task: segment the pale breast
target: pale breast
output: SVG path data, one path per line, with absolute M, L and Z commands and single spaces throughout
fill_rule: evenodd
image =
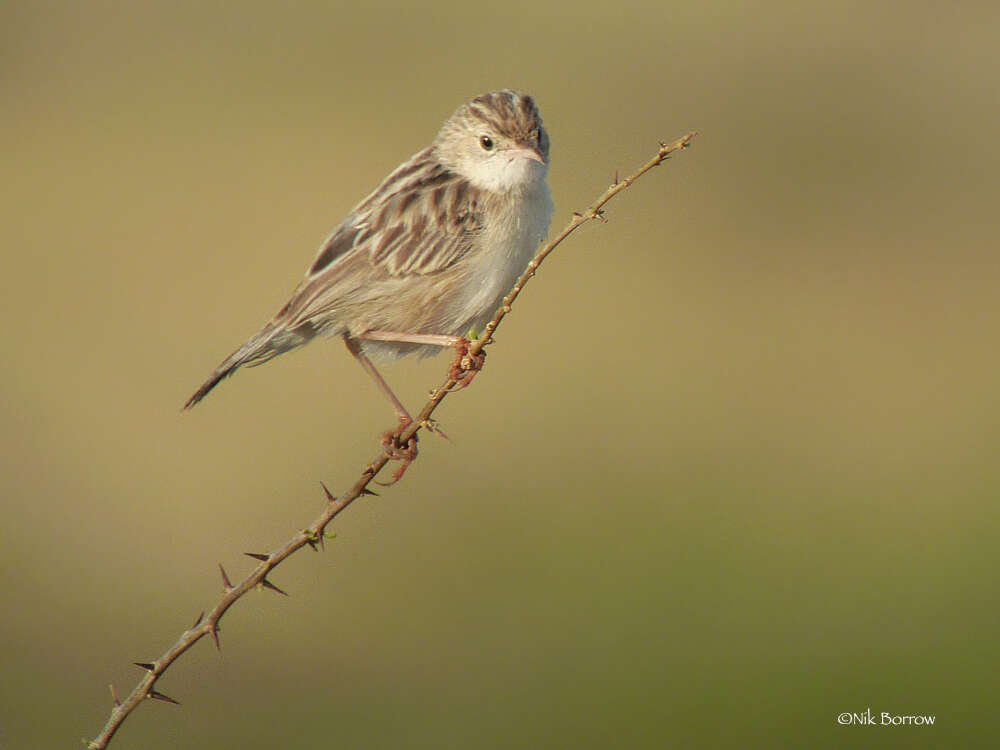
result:
M 524 270 L 548 232 L 553 209 L 550 191 L 544 181 L 540 180 L 531 191 L 526 191 L 519 200 L 504 200 L 506 209 L 498 212 L 495 219 L 488 223 L 479 239 L 480 246 L 471 258 L 464 297 L 456 316 L 459 327 L 466 331 L 470 328 L 481 331 Z

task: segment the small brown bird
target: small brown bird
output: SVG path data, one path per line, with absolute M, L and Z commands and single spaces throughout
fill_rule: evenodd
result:
M 387 395 L 402 423 L 412 421 L 371 361 L 385 362 L 415 351 L 425 356 L 462 343 L 468 331 L 481 331 L 527 265 L 548 230 L 553 208 L 546 177 L 549 164 L 549 139 L 532 98 L 508 89 L 481 95 L 459 107 L 443 126 L 433 143 L 396 168 L 326 239 L 302 282 L 274 318 L 222 363 L 184 405 L 191 408 L 221 381 L 243 365 L 259 365 L 320 335 L 342 337 L 348 348 Z

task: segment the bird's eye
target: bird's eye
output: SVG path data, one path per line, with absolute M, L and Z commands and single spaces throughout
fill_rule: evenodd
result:
M 480 145 L 484 150 L 488 151 L 492 150 L 494 146 L 494 142 L 490 136 L 486 135 L 482 135 L 479 140 Z

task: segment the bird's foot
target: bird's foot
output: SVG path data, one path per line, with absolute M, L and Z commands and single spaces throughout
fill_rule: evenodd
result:
M 401 441 L 401 436 L 411 422 L 407 420 L 401 419 L 400 424 L 396 429 L 382 434 L 381 443 L 386 456 L 392 461 L 400 461 L 400 466 L 393 474 L 390 482 L 375 482 L 383 486 L 391 486 L 398 482 L 405 473 L 409 466 L 416 458 L 418 454 L 417 443 L 417 435 L 413 434 L 405 443 Z
M 477 373 L 483 368 L 486 355 L 486 351 L 481 351 L 477 354 L 470 354 L 470 341 L 466 338 L 459 338 L 457 342 L 453 345 L 456 350 L 456 355 L 448 374 L 450 379 L 457 381 L 456 386 L 451 390 L 460 390 L 469 386 Z

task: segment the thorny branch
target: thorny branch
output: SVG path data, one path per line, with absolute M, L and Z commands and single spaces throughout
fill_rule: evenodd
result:
M 88 750 L 99 750 L 106 748 L 117 730 L 132 711 L 147 698 L 176 704 L 180 702 L 154 689 L 158 680 L 176 660 L 202 638 L 208 635 L 219 649 L 219 622 L 232 605 L 254 588 L 265 588 L 281 594 L 288 595 L 268 580 L 269 573 L 288 557 L 308 545 L 315 551 L 324 547 L 326 528 L 332 520 L 359 497 L 376 494 L 368 487 L 393 456 L 391 451 L 384 449 L 363 471 L 352 487 L 342 495 L 336 497 L 322 484 L 328 502 L 322 514 L 306 528 L 298 532 L 281 547 L 269 553 L 245 553 L 259 563 L 242 581 L 234 585 L 223 567 L 219 565 L 223 586 L 223 595 L 211 610 L 200 614 L 192 626 L 185 631 L 172 646 L 153 662 L 134 662 L 146 672 L 131 693 L 122 701 L 114 687 L 110 686 L 113 703 L 111 714 L 101 732 L 88 744 Z M 687 146 L 697 133 L 693 132 L 670 144 L 660 143 L 657 153 L 634 173 L 620 181 L 616 172 L 614 183 L 584 212 L 576 212 L 563 230 L 537 252 L 480 337 L 470 344 L 467 356 L 475 359 L 492 340 L 492 336 L 527 283 L 547 256 L 581 225 L 593 220 L 606 221 L 602 211 L 605 205 L 640 177 Z M 421 428 L 435 429 L 430 417 L 449 392 L 461 384 L 467 373 L 451 370 L 447 378 L 433 393 L 417 417 L 399 436 L 400 446 L 409 446 Z

